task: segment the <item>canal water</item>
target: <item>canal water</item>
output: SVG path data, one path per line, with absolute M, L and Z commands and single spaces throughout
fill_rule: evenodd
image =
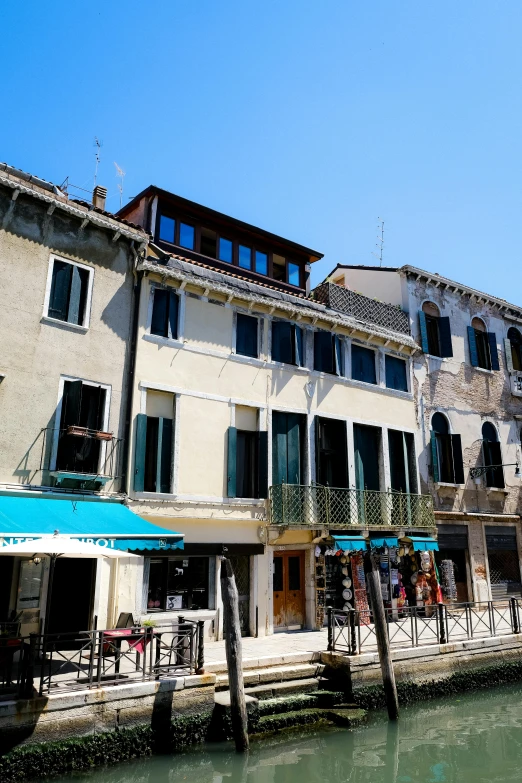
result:
M 212 746 L 168 757 L 161 756 L 135 761 L 115 767 L 74 774 L 58 779 L 61 783 L 214 783 L 407 783 L 509 783 L 522 780 L 522 686 L 511 686 L 402 708 L 399 723 L 389 725 L 383 713 L 373 713 L 367 723 L 353 730 L 329 729 L 279 735 L 269 739 L 254 741 L 247 757 L 237 756 L 229 745 Z

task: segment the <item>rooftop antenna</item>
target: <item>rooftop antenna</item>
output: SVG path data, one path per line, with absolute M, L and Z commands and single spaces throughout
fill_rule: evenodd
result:
M 95 188 L 97 183 L 97 178 L 98 168 L 101 158 L 101 149 L 103 142 L 95 136 L 94 142 L 95 152 L 95 163 L 94 184 Z
M 378 216 L 377 235 L 377 240 L 376 244 L 377 252 L 372 252 L 372 255 L 376 257 L 379 261 L 379 266 L 382 267 L 383 256 L 384 242 L 384 221 Z
M 125 172 L 115 161 L 114 164 L 116 169 L 117 175 L 120 179 L 120 181 L 118 184 L 118 188 L 120 195 L 120 209 L 122 208 L 123 188 L 123 181 L 125 176 Z

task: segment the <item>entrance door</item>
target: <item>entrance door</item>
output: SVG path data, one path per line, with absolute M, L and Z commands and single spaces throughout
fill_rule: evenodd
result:
M 305 618 L 304 558 L 304 552 L 275 552 L 274 558 L 273 593 L 274 623 L 274 630 L 298 630 L 304 626 Z
M 235 557 L 230 557 L 230 560 L 234 574 L 238 592 L 239 614 L 241 633 L 243 637 L 250 635 L 250 556 L 237 556 Z
M 96 559 L 78 558 L 57 558 L 52 588 L 50 611 L 48 629 L 48 633 L 59 633 L 74 634 L 91 628 L 96 563 Z

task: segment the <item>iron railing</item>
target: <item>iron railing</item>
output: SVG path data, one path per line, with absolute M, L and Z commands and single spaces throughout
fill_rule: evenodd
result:
M 390 647 L 402 649 L 428 645 L 435 645 L 478 638 L 489 638 L 520 633 L 522 611 L 521 600 L 513 597 L 507 601 L 491 601 L 478 604 L 470 602 L 450 605 L 440 603 L 423 607 L 407 607 L 385 610 Z M 328 651 L 339 651 L 351 655 L 375 651 L 378 645 L 371 610 L 338 610 L 327 608 Z
M 138 681 L 145 681 L 204 672 L 204 621 L 193 622 L 179 616 L 177 623 L 168 626 L 84 631 L 76 633 L 32 634 L 28 637 L 0 639 L 0 697 L 15 699 L 103 687 Z
M 312 293 L 313 299 L 331 308 L 347 314 L 359 320 L 386 328 L 406 335 L 410 335 L 409 315 L 398 307 L 378 301 L 333 283 L 326 282 L 318 286 Z
M 317 485 L 300 485 L 282 484 L 271 486 L 269 491 L 270 509 L 270 524 L 276 525 L 305 528 L 345 528 L 354 527 L 361 528 L 382 527 L 435 528 L 432 496 L 397 492 L 392 490 L 384 492 L 346 488 L 336 488 Z
M 40 471 L 48 471 L 55 473 L 76 474 L 79 481 L 84 475 L 87 480 L 95 481 L 96 477 L 116 479 L 121 476 L 121 464 L 124 451 L 124 440 L 111 436 L 113 434 L 81 427 L 69 427 L 64 429 L 43 428 L 41 432 L 42 438 L 40 460 Z

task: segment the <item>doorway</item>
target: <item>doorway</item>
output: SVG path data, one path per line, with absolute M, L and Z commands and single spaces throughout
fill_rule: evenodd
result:
M 274 552 L 273 592 L 274 631 L 290 630 L 299 630 L 305 625 L 304 552 L 296 551 Z
M 91 629 L 96 568 L 96 558 L 58 558 L 55 565 L 48 625 L 48 633 L 54 633 L 75 634 L 79 632 Z

